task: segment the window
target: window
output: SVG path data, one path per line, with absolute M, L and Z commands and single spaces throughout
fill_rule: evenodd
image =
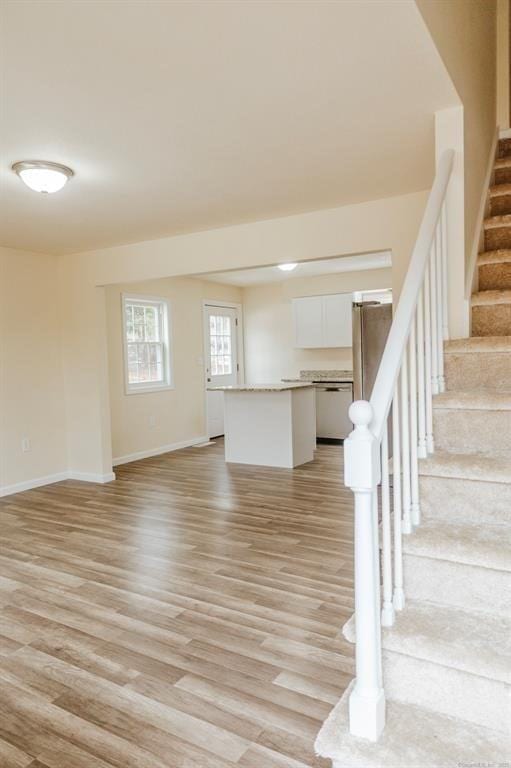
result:
M 123 319 L 125 362 L 125 381 L 127 393 L 141 392 L 171 387 L 169 340 L 169 305 L 166 300 L 140 296 L 131 296 L 123 295 Z
M 210 331 L 210 347 L 211 373 L 213 376 L 220 375 L 230 375 L 232 372 L 232 335 L 231 318 L 226 315 L 209 315 Z

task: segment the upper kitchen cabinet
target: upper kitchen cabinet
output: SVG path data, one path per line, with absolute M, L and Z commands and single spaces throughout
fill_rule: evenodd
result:
M 352 293 L 340 294 L 296 298 L 292 300 L 294 331 L 294 346 L 298 348 L 352 347 Z

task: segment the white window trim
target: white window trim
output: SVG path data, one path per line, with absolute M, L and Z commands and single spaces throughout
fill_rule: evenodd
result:
M 121 293 L 121 323 L 123 343 L 124 371 L 124 390 L 126 395 L 133 395 L 150 393 L 175 389 L 173 360 L 172 327 L 171 303 L 166 297 L 139 294 Z M 128 366 L 128 349 L 125 305 L 131 301 L 149 303 L 156 303 L 164 307 L 162 323 L 164 353 L 163 358 L 165 373 L 165 383 L 152 383 L 130 384 Z

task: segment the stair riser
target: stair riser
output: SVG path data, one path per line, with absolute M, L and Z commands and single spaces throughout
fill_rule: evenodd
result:
M 511 460 L 511 410 L 502 411 L 434 408 L 433 417 L 433 424 L 435 445 L 439 450 L 460 453 L 475 453 L 479 452 L 504 454 L 508 452 Z
M 485 250 L 487 251 L 503 249 L 507 249 L 511 247 L 511 226 L 499 226 L 497 227 L 492 227 L 485 230 Z
M 511 289 L 511 261 L 481 265 L 478 270 L 478 279 L 479 291 L 488 290 L 504 290 Z
M 496 612 L 501 616 L 511 617 L 511 601 L 509 597 L 509 573 L 497 570 L 411 554 L 405 554 L 403 559 L 405 592 L 407 599 L 421 600 L 438 603 L 445 606 L 474 610 L 485 612 Z
M 498 146 L 498 158 L 508 157 L 511 153 L 511 138 L 506 138 L 504 139 L 499 139 Z
M 453 522 L 482 523 L 488 522 L 508 523 L 511 506 L 511 484 L 477 481 L 455 478 L 450 478 L 435 476 L 421 476 L 419 480 L 420 494 L 420 504 L 423 517 L 429 520 L 449 520 Z
M 503 215 L 511 213 L 511 194 L 507 194 L 505 195 L 501 195 L 495 196 L 490 199 L 490 212 L 491 216 Z
M 511 355 L 507 353 L 449 353 L 444 356 L 447 389 L 460 391 L 477 390 L 511 390 Z
M 472 307 L 472 336 L 502 336 L 511 335 L 511 304 L 493 304 L 491 305 L 478 305 Z
M 446 715 L 465 719 L 473 723 L 497 730 L 502 733 L 508 733 L 509 705 L 509 691 L 503 683 L 449 667 L 391 651 L 385 650 L 383 656 L 385 691 L 388 698 L 420 705 L 442 713 Z
M 500 184 L 511 183 L 511 167 L 506 167 L 504 168 L 499 168 L 495 169 L 495 184 Z

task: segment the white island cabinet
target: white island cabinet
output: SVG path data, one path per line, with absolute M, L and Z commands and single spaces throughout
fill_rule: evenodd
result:
M 313 460 L 316 440 L 315 389 L 310 383 L 279 383 L 281 384 L 243 385 L 210 388 L 224 392 L 225 461 L 229 462 L 277 467 L 292 468 Z

